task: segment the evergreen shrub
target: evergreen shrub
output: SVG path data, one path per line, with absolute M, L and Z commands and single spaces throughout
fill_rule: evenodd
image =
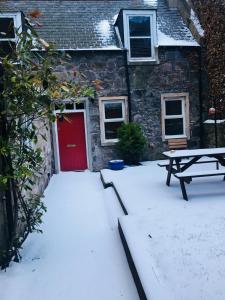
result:
M 146 142 L 146 140 L 142 133 L 142 131 L 140 125 L 136 123 L 131 123 L 127 124 L 123 124 L 118 130 L 118 137 L 117 150 L 119 154 L 126 164 L 138 164 L 143 154 L 145 148 Z

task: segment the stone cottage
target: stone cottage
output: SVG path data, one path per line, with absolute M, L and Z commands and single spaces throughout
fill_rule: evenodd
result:
M 181 2 L 185 5 L 186 1 L 156 0 L 122 0 L 70 1 L 64 0 L 44 1 L 17 0 L 0 2 L 0 22 L 3 24 L 12 19 L 16 27 L 21 28 L 24 16 L 33 10 L 38 9 L 42 14 L 40 22 L 44 25 L 38 29 L 40 36 L 49 42 L 54 43 L 57 51 L 67 51 L 71 57 L 70 65 L 66 67 L 59 66 L 56 71 L 62 79 L 72 79 L 74 68 L 84 74 L 89 81 L 100 80 L 102 87 L 97 93 L 95 99 L 83 99 L 78 103 L 66 102 L 66 108 L 52 128 L 52 142 L 49 140 L 48 155 L 50 161 L 54 157 L 54 171 L 81 170 L 88 168 L 92 170 L 98 170 L 106 166 L 108 160 L 118 158 L 114 148 L 117 140 L 117 129 L 122 123 L 134 121 L 139 123 L 148 141 L 148 152 L 145 158 L 152 159 L 159 158 L 161 153 L 167 146 L 167 139 L 187 137 L 190 147 L 199 147 L 201 140 L 201 109 L 199 61 L 200 51 L 199 45 L 186 25 L 177 7 Z M 55 113 L 59 115 L 59 110 L 56 105 Z

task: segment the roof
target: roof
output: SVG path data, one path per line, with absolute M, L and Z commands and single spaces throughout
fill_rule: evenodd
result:
M 120 10 L 125 9 L 139 8 L 144 9 L 157 9 L 157 14 L 158 42 L 159 46 L 198 46 L 190 31 L 184 23 L 181 17 L 178 10 L 170 10 L 167 5 L 165 0 L 113 0 L 109 1 L 105 0 L 53 0 L 52 1 L 46 0 L 8 0 L 0 0 L 0 11 L 22 11 L 25 15 L 35 9 L 41 10 L 42 15 L 39 21 L 44 25 L 38 29 L 40 36 L 49 42 L 53 42 L 57 49 L 75 49 L 79 50 L 92 49 L 120 49 L 117 37 L 113 25 Z

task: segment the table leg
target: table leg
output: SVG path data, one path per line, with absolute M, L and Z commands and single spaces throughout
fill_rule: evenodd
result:
M 182 192 L 183 198 L 184 200 L 188 201 L 188 199 L 185 186 L 184 182 L 181 178 L 180 180 L 180 184 Z
M 167 186 L 170 186 L 171 175 L 172 173 L 173 163 L 174 159 L 170 159 L 170 164 L 169 165 L 167 177 L 167 181 L 166 182 Z
M 210 156 L 216 158 L 218 161 L 220 165 L 225 166 L 225 160 L 224 155 L 212 155 L 214 156 Z
M 180 161 L 180 159 L 175 159 L 177 170 L 179 172 L 181 172 Z

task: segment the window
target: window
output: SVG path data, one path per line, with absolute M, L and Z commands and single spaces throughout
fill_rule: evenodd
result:
M 162 123 L 162 136 L 165 141 L 165 139 L 185 137 L 189 138 L 189 97 L 187 93 L 175 93 L 173 94 L 163 94 L 161 97 L 161 101 Z
M 84 110 L 85 108 L 85 102 L 83 101 L 76 102 L 74 101 L 60 101 L 55 104 L 55 110 L 58 111 L 64 112 L 77 110 Z
M 127 97 L 101 97 L 99 100 L 100 119 L 101 135 L 101 143 L 104 145 L 112 144 L 116 142 L 117 142 L 117 130 L 121 125 L 122 124 L 127 122 L 128 120 L 127 109 Z
M 149 11 L 129 10 L 124 12 L 124 23 L 125 45 L 128 50 L 128 55 L 129 61 L 155 61 L 155 51 L 156 29 L 156 11 Z
M 21 14 L 19 13 L 0 13 L 0 57 L 2 57 L 10 53 L 16 46 L 16 45 L 18 38 L 16 34 L 16 29 L 18 29 L 18 31 L 21 31 Z

